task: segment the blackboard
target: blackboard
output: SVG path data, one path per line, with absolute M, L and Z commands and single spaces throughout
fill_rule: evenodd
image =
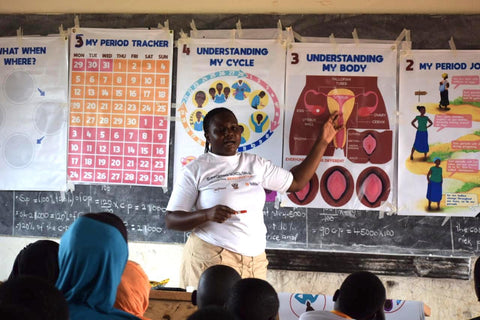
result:
M 268 202 L 263 212 L 268 231 L 267 242 L 270 267 L 303 270 L 340 271 L 348 272 L 348 269 L 338 269 L 339 265 L 350 266 L 354 269 L 363 268 L 359 261 L 370 261 L 365 269 L 377 268 L 382 265 L 393 274 L 415 274 L 421 276 L 446 276 L 462 278 L 469 277 L 469 256 L 480 254 L 480 220 L 476 218 L 458 218 L 385 215 L 377 211 L 363 211 L 332 209 L 280 208 Z M 328 37 L 332 32 L 337 37 L 350 38 L 355 27 L 361 39 L 395 40 L 404 28 L 411 30 L 413 49 L 448 49 L 448 41 L 452 36 L 458 49 L 480 49 L 480 33 L 471 30 L 480 30 L 480 15 L 448 15 L 440 16 L 418 15 L 149 15 L 89 15 L 78 15 L 81 27 L 114 28 L 154 27 L 167 20 L 177 39 L 181 30 L 189 31 L 192 19 L 198 29 L 233 29 L 239 20 L 244 28 L 275 28 L 279 19 L 283 26 L 292 26 L 294 31 L 304 36 Z M 164 217 L 172 183 L 171 178 L 166 189 L 149 187 L 108 185 L 77 185 L 72 193 L 48 192 L 6 191 L 0 192 L 0 234 L 11 236 L 36 236 L 60 237 L 77 216 L 87 212 L 110 211 L 120 215 L 127 225 L 130 241 L 145 241 L 163 243 L 184 243 L 187 234 L 166 229 Z M 73 27 L 74 14 L 59 15 L 0 15 L 0 36 L 15 36 L 17 29 L 21 26 L 25 35 L 57 33 L 59 26 Z M 402 261 L 410 267 L 403 268 L 398 264 Z M 175 101 L 175 74 L 174 76 L 173 101 Z

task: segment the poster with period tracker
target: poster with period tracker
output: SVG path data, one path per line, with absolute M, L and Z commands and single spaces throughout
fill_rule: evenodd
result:
M 395 129 L 396 123 L 396 48 L 389 44 L 339 44 L 335 45 L 328 43 L 294 43 L 288 48 L 286 66 L 286 97 L 284 151 L 284 168 L 291 168 L 297 165 L 306 157 L 331 114 L 337 112 L 339 116 L 339 122 L 343 127 L 328 146 L 315 175 L 301 191 L 289 194 L 282 200 L 282 205 L 327 208 L 392 211 L 395 205 L 393 191 L 395 173 L 394 168 Z
M 214 39 L 189 39 L 179 39 L 177 78 L 177 99 L 174 162 L 174 174 L 177 175 L 181 167 L 204 152 L 205 140 L 203 132 L 203 119 L 208 111 L 218 107 L 224 107 L 233 111 L 244 130 L 238 151 L 255 153 L 271 161 L 277 165 L 282 166 L 282 155 L 281 151 L 283 128 L 283 107 L 285 64 L 285 49 L 280 40 Z
M 480 173 L 479 169 L 480 153 L 480 50 L 412 50 L 400 52 L 399 83 L 399 136 L 398 159 L 398 212 L 402 215 L 456 216 L 476 216 L 480 211 Z
M 32 36 L 0 38 L 0 125 L 0 190 L 42 190 L 63 191 L 67 189 L 66 171 L 67 166 L 66 147 L 67 143 L 68 99 L 68 38 L 60 35 Z
M 172 69 L 173 35 L 169 30 L 109 29 L 74 28 L 71 35 L 70 54 L 71 58 L 70 73 L 70 118 L 68 160 L 68 178 L 75 183 L 97 183 L 163 186 L 167 185 L 169 126 Z

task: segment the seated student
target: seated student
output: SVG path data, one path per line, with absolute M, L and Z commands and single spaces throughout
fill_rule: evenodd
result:
M 189 320 L 235 320 L 235 318 L 232 313 L 231 313 L 223 307 L 216 305 L 209 305 L 197 310 L 191 315 L 186 319 Z
M 232 288 L 226 304 L 226 309 L 232 312 L 237 320 L 272 320 L 277 319 L 279 307 L 279 301 L 278 296 L 275 290 L 267 281 L 256 278 L 247 278 L 237 281 Z
M 59 271 L 58 264 L 58 255 L 59 245 L 57 242 L 50 240 L 39 240 L 29 244 L 23 249 L 19 253 L 16 257 L 13 267 L 8 279 L 13 279 L 23 275 L 31 275 L 40 277 L 54 284 L 57 279 Z
M 0 319 L 7 319 L 38 320 L 69 320 L 69 312 L 68 305 L 63 295 L 54 285 L 51 281 L 36 276 L 26 275 L 21 275 L 8 280 L 0 285 Z
M 149 303 L 149 297 L 151 286 L 148 277 L 140 265 L 134 261 L 128 260 L 119 285 L 117 291 L 116 300 L 114 306 L 116 308 L 125 311 L 145 320 L 149 320 L 150 319 L 143 316 L 148 307 Z
M 333 297 L 334 305 L 334 310 L 330 311 L 309 311 L 302 314 L 299 319 L 302 320 L 341 320 L 345 319 L 368 320 L 381 320 L 385 319 L 384 311 L 383 307 L 386 299 L 386 293 L 385 288 L 379 278 L 372 273 L 363 271 L 350 274 L 343 282 L 340 288 L 335 293 Z
M 106 213 L 90 213 L 79 217 L 61 237 L 59 251 L 59 267 L 60 271 L 56 285 L 63 293 L 68 303 L 71 319 L 139 319 L 132 314 L 113 308 L 119 284 L 128 258 L 127 231 L 122 220 L 114 214 Z
M 226 303 L 229 292 L 234 284 L 241 279 L 241 277 L 236 270 L 231 267 L 224 265 L 215 265 L 206 269 L 202 274 L 199 280 L 198 289 L 192 292 L 192 303 L 200 309 L 206 306 L 215 305 L 223 307 Z
M 477 258 L 477 259 L 474 266 L 474 272 L 473 270 L 474 276 L 474 283 L 475 291 L 478 301 L 480 301 L 480 258 Z M 476 317 L 471 319 L 472 320 L 480 320 L 480 316 Z

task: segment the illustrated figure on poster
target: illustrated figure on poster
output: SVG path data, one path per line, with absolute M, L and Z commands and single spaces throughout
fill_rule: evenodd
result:
M 244 100 L 247 96 L 247 93 L 251 92 L 251 90 L 250 86 L 241 79 L 240 79 L 232 85 L 232 89 L 234 90 L 234 96 L 236 100 L 240 100 L 240 101 Z
M 205 153 L 185 166 L 176 181 L 166 209 L 165 221 L 167 228 L 182 231 L 191 231 L 184 248 L 181 270 L 180 287 L 192 286 L 197 287 L 199 278 L 203 271 L 211 265 L 224 264 L 231 266 L 244 278 L 252 277 L 266 280 L 268 260 L 265 252 L 266 244 L 266 230 L 263 211 L 266 198 L 264 188 L 282 193 L 296 192 L 302 189 L 314 175 L 320 163 L 327 147 L 342 126 L 338 124 L 338 113 L 332 114 L 322 127 L 321 133 L 306 158 L 298 165 L 289 171 L 275 165 L 270 161 L 254 154 L 238 151 L 243 130 L 233 112 L 226 108 L 215 108 L 208 112 L 204 119 Z
M 437 210 L 440 210 L 440 204 L 442 197 L 442 187 L 443 181 L 442 168 L 440 167 L 441 159 L 435 156 L 434 160 L 435 166 L 431 167 L 427 174 L 428 187 L 427 188 L 427 194 L 426 196 L 428 200 L 428 210 L 431 210 L 431 202 L 437 202 Z
M 230 94 L 230 87 L 225 87 L 223 91 L 223 92 L 225 99 L 226 100 L 227 100 Z
M 264 98 L 266 94 L 264 91 L 260 91 L 259 93 L 252 98 L 251 106 L 255 109 L 261 109 L 266 106 L 263 104 L 262 103 L 262 98 Z
M 196 131 L 203 131 L 203 122 L 204 116 L 202 112 L 200 111 L 195 112 L 196 120 L 193 125 L 193 129 Z
M 255 132 L 257 133 L 261 133 L 264 131 L 264 127 L 265 123 L 269 120 L 268 115 L 260 113 L 253 113 L 251 116 L 251 122 L 254 127 Z M 254 117 L 255 114 L 255 119 Z
M 246 143 L 247 140 L 245 136 L 246 132 L 246 128 L 245 125 L 241 124 L 239 124 L 242 128 L 241 141 L 240 143 L 241 145 Z
M 226 98 L 225 96 L 223 84 L 220 82 L 218 82 L 215 87 L 214 102 L 218 103 L 222 103 L 226 102 Z M 228 90 L 229 92 L 229 89 Z
M 213 102 L 214 100 L 215 102 L 216 89 L 214 87 L 210 87 L 209 90 L 209 94 Z
M 427 129 L 434 124 L 433 123 L 428 116 L 425 116 L 426 109 L 425 106 L 417 106 L 417 109 L 420 113 L 420 115 L 414 118 L 411 123 L 413 127 L 417 129 L 414 143 L 411 151 L 410 160 L 413 160 L 414 151 L 424 153 L 424 160 L 428 159 L 427 158 L 427 153 L 429 152 L 428 133 Z
M 198 108 L 202 108 L 206 100 L 206 95 L 204 91 L 197 91 L 195 94 L 195 95 L 194 99 L 196 103 Z
M 449 102 L 449 89 L 448 74 L 443 72 L 442 76 L 443 80 L 439 82 L 440 99 L 439 108 L 442 109 L 448 110 L 451 108 L 448 108 Z

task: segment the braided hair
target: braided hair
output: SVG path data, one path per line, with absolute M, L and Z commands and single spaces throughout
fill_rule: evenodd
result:
M 210 125 L 211 121 L 216 115 L 221 113 L 226 112 L 230 113 L 235 116 L 233 112 L 230 109 L 222 107 L 218 107 L 220 108 L 215 108 L 209 111 L 205 116 L 203 120 L 203 126 L 204 134 L 206 134 L 209 130 Z M 205 146 L 204 153 L 208 153 L 210 145 L 208 141 L 206 141 Z

